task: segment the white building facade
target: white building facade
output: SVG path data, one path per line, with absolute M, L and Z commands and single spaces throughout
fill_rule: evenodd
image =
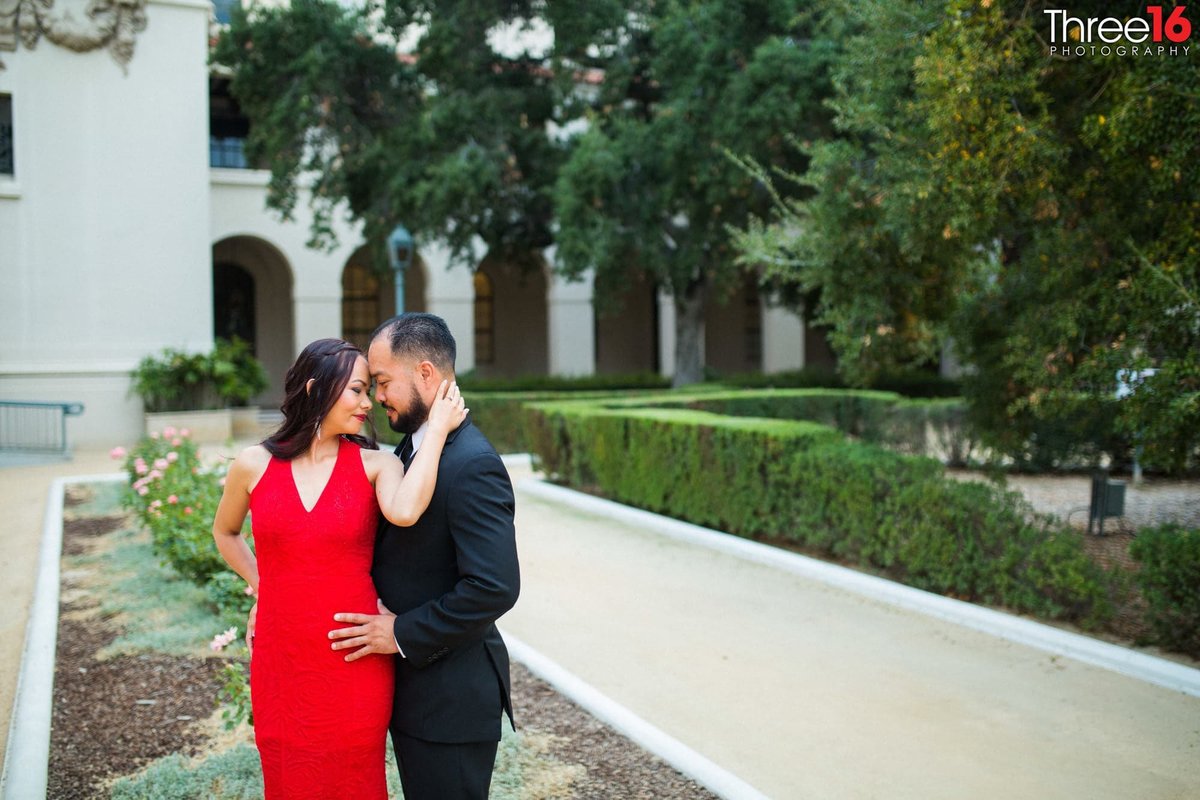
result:
M 372 273 L 357 231 L 347 222 L 337 231 L 340 247 L 329 254 L 306 248 L 309 223 L 301 202 L 295 222 L 285 223 L 265 208 L 267 172 L 243 168 L 214 115 L 223 86 L 207 65 L 212 5 L 188 0 L 143 0 L 110 6 L 89 18 L 83 0 L 56 0 L 49 8 L 0 0 L 0 237 L 0 400 L 84 402 L 86 412 L 69 421 L 69 439 L 76 446 L 128 444 L 143 431 L 141 400 L 130 392 L 130 372 L 141 358 L 167 347 L 206 353 L 217 336 L 238 335 L 250 341 L 272 379 L 259 404 L 276 406 L 284 373 L 300 349 L 314 338 L 340 336 L 361 341 L 375 324 L 396 311 L 391 278 Z M 603 315 L 593 304 L 591 281 L 567 282 L 554 274 L 552 248 L 541 271 L 523 273 L 487 258 L 481 247 L 475 267 L 453 265 L 438 243 L 417 242 L 417 255 L 405 278 L 405 310 L 427 310 L 446 318 L 459 343 L 458 371 L 486 376 L 563 375 L 672 371 L 674 323 L 671 299 L 649 284 L 631 286 L 619 311 Z M 781 371 L 805 365 L 805 327 L 799 316 L 765 304 L 751 285 L 709 309 L 706 334 L 707 364 L 722 372 Z

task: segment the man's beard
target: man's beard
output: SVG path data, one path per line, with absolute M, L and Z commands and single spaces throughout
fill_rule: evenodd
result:
M 388 417 L 389 426 L 393 431 L 404 434 L 414 434 L 429 417 L 429 407 L 423 400 L 414 385 L 411 389 L 411 396 L 408 410 L 404 412 L 397 411 L 397 416 L 395 420 Z

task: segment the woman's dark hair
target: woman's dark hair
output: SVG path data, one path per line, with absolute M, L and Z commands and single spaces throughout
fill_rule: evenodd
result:
M 262 443 L 272 456 L 285 460 L 291 460 L 307 451 L 316 435 L 317 427 L 332 408 L 351 379 L 356 360 L 364 355 L 358 347 L 341 339 L 328 338 L 314 341 L 305 347 L 287 373 L 284 387 L 285 397 L 280 408 L 284 419 L 279 429 Z M 345 436 L 349 440 L 369 449 L 378 449 L 373 423 L 368 417 L 369 436 Z M 314 380 L 310 391 L 307 387 L 309 379 Z

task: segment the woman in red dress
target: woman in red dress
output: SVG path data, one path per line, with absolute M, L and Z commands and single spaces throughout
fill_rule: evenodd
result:
M 400 460 L 359 435 L 370 408 L 370 377 L 362 351 L 341 339 L 322 339 L 307 346 L 286 375 L 281 429 L 262 443 L 242 450 L 230 467 L 212 531 L 221 555 L 255 592 L 258 600 L 249 618 L 247 640 L 251 647 L 251 697 L 256 741 L 262 762 L 266 800 L 308 798 L 387 798 L 384 751 L 393 695 L 392 656 L 373 655 L 351 662 L 332 649 L 328 634 L 336 612 L 380 613 L 370 570 L 380 510 L 393 524 L 410 527 L 427 507 L 435 485 L 438 461 L 447 434 L 461 422 L 466 412 L 456 386 L 444 383 L 431 410 L 429 432 L 405 476 Z M 257 552 L 252 552 L 240 532 L 249 511 Z

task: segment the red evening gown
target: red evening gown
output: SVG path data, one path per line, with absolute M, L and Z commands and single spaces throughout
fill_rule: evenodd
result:
M 328 631 L 343 625 L 332 618 L 336 612 L 377 613 L 376 592 L 370 573 L 379 509 L 357 445 L 342 439 L 330 479 L 311 511 L 304 509 L 289 462 L 274 458 L 250 495 L 250 510 L 260 578 L 258 608 L 250 681 L 255 737 L 262 762 L 266 800 L 308 798 L 386 798 L 385 743 L 393 696 L 393 656 L 374 654 L 347 664 L 344 651 L 332 651 Z

